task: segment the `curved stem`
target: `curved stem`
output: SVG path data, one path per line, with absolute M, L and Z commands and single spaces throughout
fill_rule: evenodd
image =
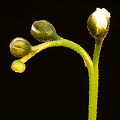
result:
M 96 88 L 94 90 L 94 97 L 93 95 L 94 100 L 91 100 L 94 102 L 91 104 L 94 104 L 94 108 L 91 108 L 92 110 L 89 111 L 89 120 L 96 120 L 97 114 L 97 108 L 98 94 L 98 86 L 99 72 L 98 66 L 100 54 L 101 49 L 103 40 L 99 39 L 96 39 L 95 41 L 95 45 L 93 57 L 93 61 L 94 73 L 94 86 L 92 87 Z M 96 114 L 92 115 L 91 111 L 93 110 L 95 112 L 92 112 Z M 89 102 L 91 102 L 90 100 Z
M 69 40 L 68 40 L 61 38 L 59 40 L 55 41 L 51 41 L 47 42 L 34 46 L 31 47 L 31 52 L 27 55 L 20 59 L 21 61 L 25 63 L 25 62 L 36 54 L 45 49 L 51 47 L 55 47 L 60 46 L 67 47 L 75 51 L 79 54 L 80 54 L 83 59 L 85 62 L 87 66 L 87 67 L 91 73 L 91 71 L 95 71 L 93 69 L 93 63 L 90 57 L 86 51 L 79 45 Z
M 94 71 L 93 62 L 87 52 L 79 45 L 71 41 L 61 38 L 59 40 L 55 41 L 51 41 L 47 42 L 34 46 L 32 46 L 31 51 L 32 52 L 22 58 L 21 57 L 21 61 L 25 63 L 25 62 L 37 53 L 43 50 L 44 49 L 51 47 L 55 47 L 60 46 L 67 47 L 77 52 L 82 57 L 86 64 L 88 70 L 89 80 L 89 114 L 88 119 L 91 120 L 96 120 L 92 118 L 94 118 L 95 115 L 96 117 L 96 111 L 93 109 L 97 109 L 97 108 L 96 104 L 94 104 L 97 98 L 96 97 L 96 92 L 95 94 L 96 87 L 95 89 L 94 75 Z

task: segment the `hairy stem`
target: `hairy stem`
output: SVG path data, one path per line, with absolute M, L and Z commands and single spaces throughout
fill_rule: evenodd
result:
M 20 59 L 21 61 L 25 63 L 25 62 L 36 54 L 45 49 L 50 47 L 54 47 L 61 46 L 69 48 L 75 51 L 79 54 L 80 54 L 83 59 L 86 63 L 88 70 L 92 73 L 93 70 L 94 72 L 93 67 L 93 63 L 90 57 L 86 51 L 79 45 L 71 41 L 61 38 L 59 40 L 55 41 L 51 41 L 47 42 L 34 46 L 31 47 L 31 52 L 27 55 Z
M 93 61 L 94 73 L 94 86 L 91 86 L 94 87 L 94 91 L 92 92 L 94 92 L 94 96 L 90 96 L 92 97 L 88 96 L 90 97 L 89 100 L 89 105 L 90 103 L 93 104 L 93 107 L 89 108 L 89 120 L 96 120 L 97 116 L 97 108 L 98 94 L 98 86 L 99 72 L 98 66 L 100 54 L 101 49 L 103 40 L 100 40 L 96 39 L 95 41 L 95 45 L 93 57 Z M 91 89 L 93 88 L 89 88 Z M 95 100 L 92 100 L 93 99 Z
M 71 41 L 61 38 L 59 40 L 55 41 L 51 41 L 47 42 L 34 46 L 32 46 L 31 51 L 30 53 L 22 58 L 21 57 L 21 61 L 25 63 L 26 61 L 32 57 L 37 53 L 45 49 L 50 47 L 54 47 L 61 46 L 69 48 L 77 52 L 82 57 L 85 62 L 87 66 L 89 78 L 89 118 L 88 116 L 89 120 L 96 120 L 94 119 L 90 119 L 95 117 L 93 116 L 96 116 L 96 111 L 97 107 L 95 103 L 96 103 L 97 98 L 95 97 L 97 97 L 95 91 L 96 91 L 96 87 L 98 86 L 95 86 L 94 73 L 93 60 L 92 62 L 91 58 L 85 50 L 79 45 Z

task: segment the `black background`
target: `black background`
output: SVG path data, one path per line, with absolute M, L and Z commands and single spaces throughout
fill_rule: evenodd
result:
M 90 1 L 73 0 L 69 1 L 65 0 L 42 0 L 34 1 L 27 0 L 25 1 L 17 0 L 15 1 L 3 1 L 0 8 L 1 10 L 1 40 L 2 45 L 1 54 L 1 89 L 2 93 L 0 99 L 2 100 L 1 104 L 2 112 L 1 120 L 30 120 L 28 119 L 37 120 L 87 120 L 88 115 L 88 97 L 89 85 L 87 69 L 84 65 L 82 58 L 75 52 L 67 48 L 60 47 L 47 49 L 41 52 L 29 60 L 26 64 L 26 69 L 23 74 L 19 74 L 12 71 L 10 67 L 12 63 L 16 58 L 10 54 L 9 49 L 9 44 L 12 39 L 16 37 L 22 37 L 26 39 L 33 45 L 40 44 L 30 34 L 30 30 L 31 26 L 34 21 L 43 19 L 47 20 L 54 25 L 58 34 L 64 38 L 71 40 L 81 45 L 89 54 L 92 58 L 94 47 L 94 40 L 88 32 L 86 22 L 88 17 L 91 13 L 95 11 L 96 7 L 105 8 L 111 13 L 111 22 L 110 29 L 109 33 L 105 39 L 102 48 L 100 59 L 99 67 L 100 71 L 99 88 L 98 113 L 97 120 L 120 120 L 120 83 L 119 72 L 120 62 L 119 64 L 120 49 L 119 45 L 120 43 L 119 36 L 120 32 L 119 28 L 120 22 L 120 1 L 109 0 L 109 2 L 105 0 L 97 1 Z

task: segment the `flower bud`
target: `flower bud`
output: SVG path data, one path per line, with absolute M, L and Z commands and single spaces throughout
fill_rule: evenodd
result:
M 31 31 L 31 35 L 36 39 L 42 42 L 48 41 L 51 40 L 57 40 L 58 38 L 58 36 L 54 27 L 54 26 L 47 21 L 45 20 L 38 20 L 40 21 L 36 21 L 32 24 Z
M 87 22 L 87 26 L 88 30 L 93 37 L 96 38 L 101 39 L 105 38 L 109 30 L 110 20 L 110 14 L 105 8 L 99 9 L 101 8 L 97 8 L 95 12 L 92 13 L 89 17 Z
M 24 72 L 26 67 L 24 63 L 20 60 L 16 60 L 12 63 L 11 68 L 12 70 L 19 73 L 23 73 Z
M 10 51 L 13 56 L 18 57 L 22 57 L 26 55 L 30 52 L 31 48 L 31 46 L 29 42 L 23 38 L 19 37 L 17 37 L 11 41 L 9 47 L 10 47 Z

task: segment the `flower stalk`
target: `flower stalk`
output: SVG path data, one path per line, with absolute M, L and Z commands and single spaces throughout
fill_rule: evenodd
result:
M 101 49 L 103 41 L 104 40 L 100 40 L 96 39 L 95 41 L 95 45 L 93 57 L 93 61 L 94 73 L 94 82 L 92 86 L 89 86 L 89 88 L 90 90 L 88 91 L 92 93 L 89 93 L 89 113 L 88 120 L 96 120 L 97 116 L 97 109 L 98 97 L 98 93 L 99 79 L 99 66 L 98 68 L 100 53 Z
M 90 15 L 87 22 L 87 26 L 88 30 L 92 36 L 93 37 L 95 38 L 95 46 L 93 56 L 93 61 L 87 52 L 79 45 L 78 44 L 66 39 L 64 39 L 57 34 L 55 29 L 54 26 L 47 21 L 45 20 L 35 21 L 32 26 L 31 29 L 31 35 L 36 39 L 41 42 L 45 42 L 44 43 L 34 46 L 33 46 L 26 40 L 20 37 L 14 39 L 10 44 L 10 53 L 16 57 L 22 57 L 18 60 L 16 60 L 12 63 L 11 68 L 14 71 L 18 73 L 22 73 L 24 72 L 26 67 L 25 64 L 30 58 L 34 56 L 41 51 L 45 49 L 50 47 L 54 47 L 61 46 L 69 48 L 75 51 L 82 57 L 86 64 L 87 70 L 88 68 L 89 82 L 89 105 L 88 120 L 96 120 L 97 118 L 97 110 L 98 92 L 99 68 L 98 66 L 100 54 L 101 49 L 103 41 L 107 34 L 109 30 L 110 20 L 109 21 L 110 15 L 110 14 L 106 9 L 102 8 L 103 9 L 97 8 L 95 12 Z

